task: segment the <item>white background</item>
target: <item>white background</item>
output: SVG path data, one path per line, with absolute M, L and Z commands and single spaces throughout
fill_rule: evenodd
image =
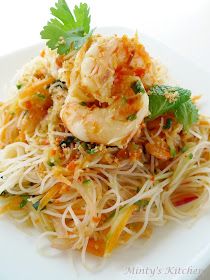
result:
M 141 32 L 156 38 L 179 53 L 193 61 L 204 69 L 210 72 L 210 0 L 85 0 L 91 6 L 92 22 L 92 26 L 118 25 L 140 29 Z M 0 0 L 0 6 L 1 10 L 0 17 L 0 56 L 17 49 L 39 42 L 40 38 L 39 34 L 43 26 L 49 18 L 49 8 L 54 5 L 55 0 Z M 81 1 L 67 0 L 72 6 Z
M 137 28 L 142 32 L 155 38 L 180 54 L 186 57 L 202 68 L 210 73 L 210 0 L 115 0 L 85 0 L 91 6 L 92 22 L 92 27 L 109 26 L 114 25 Z M 31 45 L 40 41 L 40 37 L 39 33 L 49 18 L 49 8 L 54 5 L 55 0 L 0 0 L 0 56 L 18 49 Z M 72 6 L 80 1 L 68 0 Z M 207 274 L 201 279 L 210 279 Z

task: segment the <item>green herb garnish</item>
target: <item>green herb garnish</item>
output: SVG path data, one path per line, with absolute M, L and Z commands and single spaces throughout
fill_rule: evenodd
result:
M 50 160 L 46 163 L 51 167 L 55 166 L 55 164 L 54 160 L 50 159 L 52 160 Z
M 139 81 L 136 81 L 131 84 L 131 88 L 132 88 L 135 94 L 141 93 L 145 93 L 145 90 L 142 83 L 138 80 Z
M 171 157 L 175 157 L 176 155 L 176 149 L 172 148 L 170 148 L 170 153 Z
M 86 142 L 82 142 L 81 145 L 82 148 L 86 150 L 88 147 L 87 143 Z
M 46 99 L 46 96 L 45 95 L 40 93 L 36 93 L 36 95 L 39 99 L 44 100 Z
M 140 200 L 136 202 L 135 201 L 135 205 L 139 206 L 139 208 L 143 208 L 147 206 L 149 202 L 148 200 L 143 199 L 141 200 Z
M 178 122 L 182 124 L 183 124 L 184 129 L 188 130 L 191 126 L 192 124 L 197 122 L 198 120 L 198 110 L 194 104 L 193 104 L 191 100 L 188 101 L 180 105 L 175 112 L 175 116 Z
M 16 86 L 18 90 L 22 88 L 23 85 L 21 84 L 17 84 Z
M 65 0 L 59 0 L 55 5 L 55 7 L 50 9 L 52 14 L 54 17 L 47 24 L 43 29 L 40 34 L 42 39 L 47 39 L 47 46 L 51 49 L 57 49 L 57 51 L 60 55 L 65 54 L 72 50 L 76 50 L 82 47 L 82 46 L 86 41 L 92 34 L 93 30 L 90 32 L 90 23 L 91 17 L 89 13 L 89 8 L 86 3 L 80 3 L 79 7 L 76 4 L 72 12 L 71 12 Z
M 38 209 L 40 202 L 41 201 L 38 201 L 34 203 L 33 206 L 35 210 L 39 210 Z
M 86 185 L 92 182 L 91 181 L 90 179 L 87 179 L 82 182 L 82 183 Z
M 166 120 L 166 124 L 162 127 L 165 129 L 169 129 L 172 125 L 172 119 L 171 118 L 167 118 Z
M 187 151 L 189 149 L 187 148 L 189 147 L 185 146 L 181 148 L 181 152 L 183 153 Z
M 26 206 L 26 205 L 28 201 L 29 196 L 27 195 L 21 195 L 22 199 L 23 198 L 19 205 L 19 206 L 21 209 Z
M 198 111 L 197 109 L 190 99 L 191 93 L 189 90 L 177 87 L 165 86 L 164 85 L 160 86 L 157 85 L 150 88 L 148 92 L 149 96 L 149 109 L 150 113 L 149 119 L 154 119 L 168 112 L 174 113 L 176 118 L 179 123 L 183 124 L 184 129 L 188 130 L 187 129 L 194 123 L 198 120 Z
M 86 150 L 87 153 L 92 155 L 93 154 L 94 154 L 98 151 L 94 148 Z
M 135 114 L 131 114 L 133 115 L 129 115 L 127 118 L 127 120 L 132 121 L 136 119 L 137 117 L 137 115 Z
M 83 101 L 79 103 L 81 106 L 87 106 L 87 103 Z
M 193 154 L 191 152 L 188 157 L 189 157 L 190 161 L 193 157 Z

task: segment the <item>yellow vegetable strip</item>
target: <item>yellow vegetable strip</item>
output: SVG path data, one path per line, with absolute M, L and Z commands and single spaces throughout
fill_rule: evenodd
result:
M 61 184 L 57 184 L 53 186 L 43 197 L 40 201 L 39 208 L 38 206 L 38 211 L 42 210 L 49 202 L 59 191 L 61 187 Z
M 124 228 L 132 214 L 136 209 L 136 205 L 132 205 L 130 206 L 126 206 L 120 210 L 118 215 L 115 219 L 108 234 L 108 238 L 106 244 L 105 253 L 104 255 L 106 256 L 110 254 L 117 245 L 118 243 L 119 238 Z
M 25 98 L 35 93 L 35 92 L 39 92 L 39 91 L 43 90 L 44 87 L 52 83 L 55 79 L 52 77 L 50 77 L 46 79 L 39 82 L 34 85 L 32 85 L 28 87 L 21 92 L 20 91 L 19 98 L 21 99 Z
M 13 210 L 17 210 L 20 209 L 20 204 L 23 199 L 23 198 L 19 196 L 14 196 L 16 197 L 12 197 L 10 200 L 10 202 L 0 208 L 0 214 L 4 214 L 8 212 Z

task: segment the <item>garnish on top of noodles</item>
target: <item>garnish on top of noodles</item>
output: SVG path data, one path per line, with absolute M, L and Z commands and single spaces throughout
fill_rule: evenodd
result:
M 137 38 L 129 39 L 125 36 L 119 39 L 115 36 L 109 37 L 105 37 L 89 34 L 90 26 L 90 22 L 89 9 L 86 4 L 80 4 L 80 6 L 75 6 L 73 15 L 66 4 L 65 0 L 59 0 L 55 8 L 50 9 L 55 18 L 51 20 L 41 33 L 42 39 L 48 39 L 47 45 L 52 49 L 56 49 L 59 54 L 67 53 L 74 49 L 78 50 L 70 77 L 70 86 L 65 104 L 61 112 L 61 117 L 65 125 L 73 135 L 82 141 L 121 147 L 126 146 L 137 131 L 143 120 L 150 114 L 149 118 L 153 119 L 168 112 L 173 112 L 179 122 L 183 124 L 185 128 L 189 128 L 197 119 L 197 110 L 190 100 L 191 93 L 187 90 L 175 87 L 163 86 L 156 86 L 151 88 L 147 94 L 144 85 L 144 77 L 149 70 L 151 63 L 150 57 L 139 42 Z

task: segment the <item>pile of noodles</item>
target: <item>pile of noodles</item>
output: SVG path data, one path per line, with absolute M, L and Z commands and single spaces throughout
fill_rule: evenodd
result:
M 183 127 L 171 116 L 174 125 L 169 129 L 163 128 L 168 116 L 164 115 L 153 121 L 143 123 L 126 149 L 122 149 L 82 142 L 75 138 L 67 131 L 62 122 L 59 115 L 66 96 L 69 83 L 68 77 L 72 67 L 75 53 L 71 53 L 63 58 L 63 66 L 59 69 L 59 59 L 54 52 L 45 49 L 45 55 L 42 54 L 25 66 L 16 79 L 16 84 L 20 89 L 13 88 L 13 94 L 10 100 L 1 104 L 0 109 L 0 201 L 1 205 L 0 214 L 8 214 L 18 223 L 31 225 L 50 237 L 53 248 L 81 250 L 83 263 L 87 252 L 100 256 L 109 255 L 114 248 L 124 243 L 129 243 L 138 238 L 148 238 L 156 226 L 162 226 L 169 220 L 180 222 L 196 217 L 209 203 L 210 145 L 209 137 L 210 128 L 208 119 L 203 117 L 187 132 L 183 131 Z M 156 83 L 162 84 L 164 74 L 160 66 L 154 62 L 152 74 Z

